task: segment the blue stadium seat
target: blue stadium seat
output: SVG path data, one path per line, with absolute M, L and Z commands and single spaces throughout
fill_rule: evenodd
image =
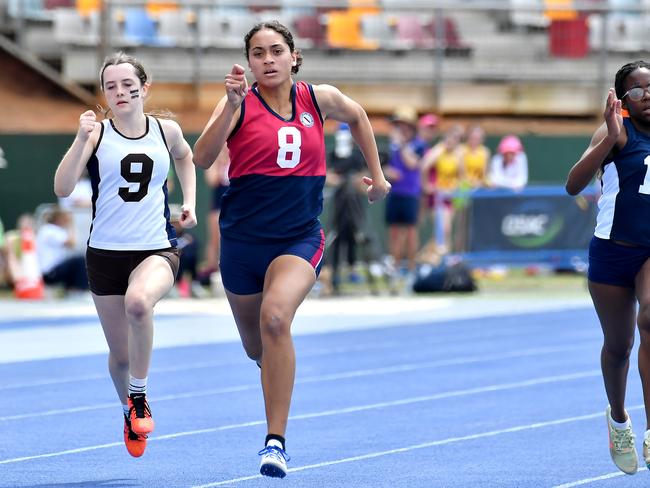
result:
M 131 43 L 137 45 L 147 45 L 151 46 L 168 45 L 169 41 L 161 39 L 158 35 L 156 23 L 149 15 L 145 9 L 141 8 L 129 8 L 124 11 L 124 22 L 122 35 L 127 43 Z
M 27 19 L 42 20 L 46 20 L 50 18 L 51 11 L 45 10 L 43 0 L 8 0 L 7 5 L 7 11 L 11 17 L 17 18 L 20 17 Z

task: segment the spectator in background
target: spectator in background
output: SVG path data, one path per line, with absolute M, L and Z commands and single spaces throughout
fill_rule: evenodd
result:
M 0 220 L 0 287 L 4 287 L 10 285 L 12 282 L 10 278 L 8 260 L 8 248 L 3 225 L 2 220 Z
M 426 143 L 427 149 L 431 148 L 439 142 L 440 133 L 439 126 L 439 117 L 434 114 L 430 113 L 421 116 L 418 121 L 418 137 Z M 432 207 L 432 197 L 431 195 L 423 195 L 423 199 L 421 208 Z M 427 180 L 431 185 L 435 185 L 436 175 L 435 168 L 431 168 Z M 429 204 L 430 199 L 431 203 Z
M 0 146 L 0 169 L 2 169 L 6 168 L 8 164 L 5 155 L 4 151 Z
M 89 290 L 84 256 L 71 252 L 75 245 L 75 235 L 71 212 L 60 208 L 54 208 L 46 218 L 46 223 L 39 228 L 36 234 L 36 248 L 40 269 L 44 282 L 49 285 L 63 285 L 66 292 Z
M 13 286 L 18 278 L 21 274 L 21 264 L 22 246 L 21 231 L 28 230 L 34 232 L 35 224 L 34 218 L 32 214 L 26 213 L 20 215 L 17 220 L 17 224 L 16 229 L 9 230 L 5 233 L 7 274 L 8 284 Z
M 507 135 L 502 138 L 497 148 L 497 152 L 492 158 L 487 178 L 488 186 L 495 188 L 508 188 L 514 190 L 520 190 L 524 188 L 528 181 L 528 161 L 521 142 L 517 136 L 513 135 Z
M 326 183 L 334 187 L 333 200 L 330 225 L 331 233 L 328 239 L 329 246 L 326 252 L 326 264 L 331 267 L 331 279 L 332 291 L 337 295 L 340 291 L 340 277 L 339 266 L 342 259 L 341 253 L 345 251 L 347 264 L 352 269 L 357 259 L 357 244 L 364 244 L 367 237 L 364 232 L 367 205 L 361 175 L 366 166 L 364 156 L 354 142 L 348 124 L 340 123 L 336 132 L 334 149 L 328 154 L 327 175 Z
M 431 147 L 437 143 L 440 135 L 440 130 L 439 126 L 440 120 L 437 115 L 430 113 L 421 116 L 418 121 L 418 136 L 426 143 L 428 147 Z
M 472 188 L 482 187 L 486 185 L 488 164 L 490 159 L 490 151 L 484 143 L 485 135 L 485 131 L 477 125 L 470 128 L 467 134 L 465 143 L 461 145 L 460 154 L 463 171 L 462 179 L 464 184 Z
M 8 248 L 2 220 L 0 218 L 0 286 L 10 285 L 12 281 L 10 277 L 8 259 Z M 7 163 L 3 149 L 0 146 L 0 169 L 3 169 L 7 167 Z
M 205 266 L 199 275 L 202 284 L 207 286 L 210 282 L 210 276 L 214 273 L 219 271 L 220 239 L 219 220 L 221 209 L 221 200 L 230 183 L 228 176 L 230 161 L 227 147 L 225 147 L 219 155 L 214 164 L 205 171 L 205 180 L 210 188 L 210 211 L 208 217 L 208 237 L 205 252 L 206 259 Z
M 84 249 L 84 243 L 88 241 L 92 219 L 92 195 L 93 193 L 92 186 L 87 169 L 85 169 L 77 182 L 72 193 L 68 197 L 58 197 L 58 205 L 61 209 L 68 210 L 71 214 L 76 240 L 76 249 Z
M 385 216 L 389 234 L 389 251 L 395 266 L 399 266 L 403 256 L 407 257 L 409 270 L 414 272 L 416 263 L 415 259 L 419 244 L 418 231 L 417 225 L 419 214 L 421 190 L 421 180 L 420 161 L 426 149 L 426 143 L 417 135 L 417 114 L 414 108 L 405 106 L 397 109 L 391 118 L 391 126 L 388 167 L 385 172 L 392 185 L 392 190 L 387 199 Z
M 173 226 L 175 230 L 177 238 L 177 248 L 180 252 L 179 262 L 179 266 L 175 281 L 175 288 L 180 297 L 185 298 L 191 297 L 198 298 L 206 298 L 208 294 L 199 281 L 198 266 L 200 243 L 193 233 L 184 227 L 181 223 L 182 210 L 180 205 L 170 205 L 170 222 Z M 170 294 L 173 298 L 176 294 L 170 290 Z
M 92 185 L 86 168 L 76 184 L 74 189 L 70 195 L 66 197 L 58 197 L 58 203 L 59 207 L 64 210 L 72 210 L 76 208 L 90 208 L 92 205 Z
M 434 203 L 434 193 L 427 193 L 426 189 L 434 187 L 436 182 L 436 172 L 434 167 L 431 167 L 423 180 L 423 190 L 421 198 L 420 210 L 418 222 L 420 227 L 425 226 L 431 221 L 431 227 L 435 227 L 435 217 L 433 209 Z M 427 144 L 427 150 L 436 145 L 439 141 L 439 137 L 440 133 L 439 128 L 439 117 L 434 114 L 430 113 L 421 116 L 418 121 L 418 135 Z M 430 239 L 429 243 L 425 246 L 427 254 L 433 253 L 437 253 L 435 239 Z M 417 261 L 421 261 L 420 256 Z
M 451 233 L 454 211 L 452 199 L 453 193 L 457 190 L 463 170 L 461 148 L 461 142 L 464 131 L 463 127 L 459 125 L 453 125 L 446 132 L 442 141 L 437 144 L 425 154 L 422 160 L 422 176 L 424 194 L 428 197 L 427 203 L 434 216 L 434 237 L 440 254 L 444 254 L 451 249 Z

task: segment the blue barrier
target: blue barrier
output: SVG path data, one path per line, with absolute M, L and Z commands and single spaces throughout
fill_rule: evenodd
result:
M 483 266 L 493 264 L 518 265 L 544 265 L 559 269 L 575 269 L 581 271 L 587 268 L 588 248 L 596 222 L 598 189 L 591 187 L 575 197 L 567 194 L 562 186 L 531 186 L 519 191 L 504 189 L 477 189 L 457 198 L 466 198 L 466 213 L 465 224 L 455 231 L 463 232 L 463 251 L 459 255 L 471 266 Z

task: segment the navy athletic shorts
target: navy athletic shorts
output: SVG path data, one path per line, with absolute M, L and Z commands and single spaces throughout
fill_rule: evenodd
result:
M 265 274 L 271 262 L 280 255 L 294 255 L 302 258 L 311 264 L 318 276 L 320 272 L 325 242 L 324 232 L 320 227 L 313 232 L 299 239 L 277 243 L 253 243 L 229 239 L 222 236 L 221 240 L 220 261 L 220 270 L 224 286 L 229 292 L 240 295 L 246 295 L 260 293 L 263 289 Z
M 386 203 L 385 210 L 386 211 L 385 216 L 386 223 L 390 225 L 413 225 L 417 224 L 418 216 L 419 212 L 420 198 L 419 196 L 402 195 L 392 194 L 389 193 Z
M 630 288 L 634 288 L 634 279 L 650 255 L 650 247 L 630 246 L 617 243 L 610 240 L 598 238 L 594 236 L 591 241 L 589 251 L 589 260 L 588 279 L 593 282 Z

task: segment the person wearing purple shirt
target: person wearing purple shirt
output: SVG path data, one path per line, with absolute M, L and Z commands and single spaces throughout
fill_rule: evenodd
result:
M 408 269 L 413 272 L 415 268 L 415 258 L 419 245 L 417 226 L 419 210 L 421 189 L 420 161 L 427 147 L 426 142 L 419 138 L 417 134 L 417 113 L 413 107 L 399 107 L 391 118 L 390 151 L 386 174 L 392 185 L 392 190 L 388 198 L 386 206 L 386 222 L 388 226 L 389 238 L 389 251 L 397 267 L 404 255 L 408 261 Z

